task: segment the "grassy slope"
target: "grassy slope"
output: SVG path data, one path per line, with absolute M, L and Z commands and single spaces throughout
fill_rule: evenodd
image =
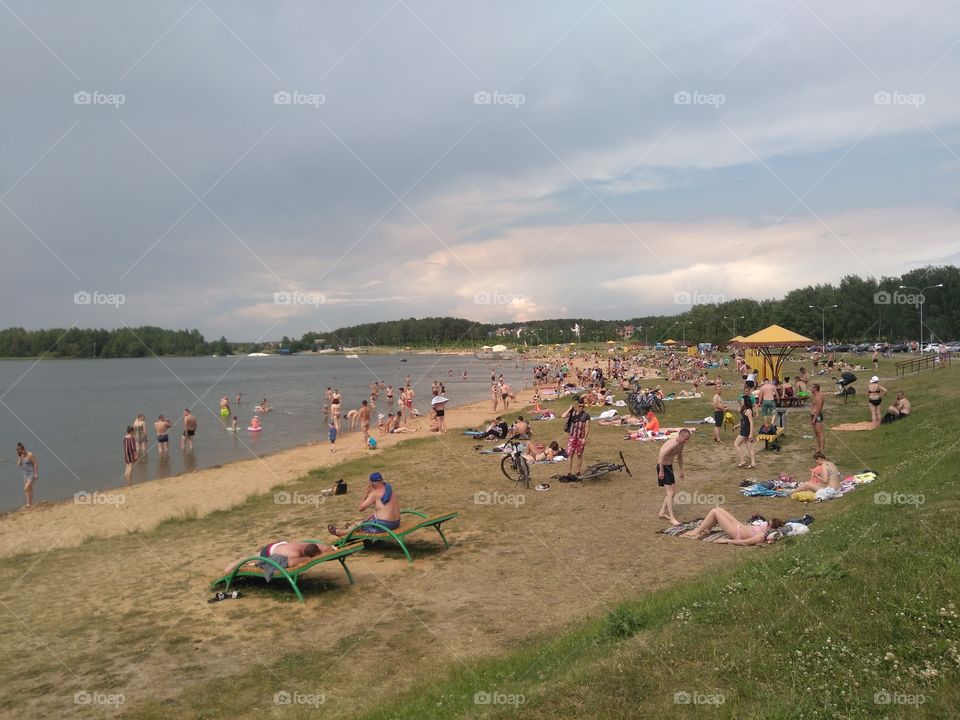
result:
M 869 466 L 882 472 L 879 482 L 844 499 L 848 511 L 815 525 L 807 538 L 783 542 L 776 550 L 760 551 L 737 569 L 640 598 L 551 642 L 459 671 L 429 690 L 408 695 L 390 709 L 366 715 L 369 720 L 420 717 L 516 717 L 516 708 L 508 704 L 476 704 L 476 692 L 501 693 L 500 701 L 523 695 L 522 718 L 623 718 L 696 715 L 706 711 L 713 717 L 805 718 L 952 717 L 959 702 L 960 632 L 960 490 L 956 482 L 960 469 L 960 388 L 953 373 L 932 373 L 903 382 L 918 414 L 911 421 L 869 433 L 829 434 L 842 466 Z M 916 494 L 921 504 L 877 503 L 877 492 Z M 675 693 L 687 693 L 686 698 L 716 705 L 675 703 Z

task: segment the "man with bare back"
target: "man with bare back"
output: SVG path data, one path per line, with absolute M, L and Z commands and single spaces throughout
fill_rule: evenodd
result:
M 675 492 L 676 476 L 681 480 L 685 480 L 683 460 L 683 447 L 692 435 L 688 429 L 682 429 L 677 435 L 667 440 L 661 448 L 658 457 L 657 469 L 658 485 L 665 488 L 665 497 L 657 516 L 668 520 L 673 525 L 681 524 L 674 515 L 673 506 L 673 499 Z M 674 463 L 677 467 L 677 473 L 675 476 Z

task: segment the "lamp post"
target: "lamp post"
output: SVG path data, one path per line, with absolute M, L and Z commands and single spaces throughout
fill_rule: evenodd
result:
M 822 306 L 809 305 L 808 308 L 816 309 L 821 311 L 821 318 L 822 340 L 821 352 L 825 353 L 825 310 L 828 309 L 836 308 L 839 306 L 836 304 L 833 305 L 820 307 Z
M 920 293 L 919 314 L 920 318 L 919 337 L 919 344 L 918 351 L 921 355 L 923 352 L 923 306 L 925 302 L 925 292 L 930 289 L 939 288 L 943 288 L 943 282 L 935 285 L 924 287 L 922 289 L 910 286 L 900 285 L 898 289 L 905 289 L 916 290 Z
M 684 347 L 686 347 L 685 338 L 685 330 L 687 325 L 692 325 L 694 321 L 677 321 L 674 325 L 678 324 L 681 325 L 682 331 L 682 343 Z
M 733 336 L 736 337 L 737 335 L 736 325 L 738 319 L 745 319 L 745 316 L 732 316 L 734 317 L 723 316 L 723 320 L 733 319 Z

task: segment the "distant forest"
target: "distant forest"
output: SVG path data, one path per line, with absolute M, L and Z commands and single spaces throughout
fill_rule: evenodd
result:
M 640 314 L 620 320 L 599 320 L 576 318 L 490 324 L 449 317 L 397 320 L 351 326 L 324 333 L 309 332 L 299 339 L 284 338 L 276 343 L 229 342 L 224 337 L 208 343 L 197 330 L 169 330 L 156 327 L 125 328 L 116 330 L 74 329 L 27 330 L 15 327 L 0 331 L 0 357 L 116 358 L 121 357 L 225 355 L 283 348 L 292 352 L 322 348 L 377 346 L 426 348 L 458 346 L 468 348 L 483 344 L 534 345 L 577 341 L 593 343 L 612 339 L 651 344 L 672 338 L 678 341 L 723 343 L 736 334 L 745 335 L 775 323 L 820 341 L 822 316 L 825 339 L 848 342 L 917 340 L 919 333 L 919 289 L 943 285 L 926 291 L 923 307 L 924 339 L 960 340 L 960 268 L 951 265 L 917 269 L 900 277 L 876 279 L 847 276 L 837 285 L 816 285 L 790 291 L 783 299 L 759 301 L 743 299 L 707 304 L 679 305 L 680 314 L 652 316 Z M 697 301 L 699 297 L 679 294 L 678 301 Z

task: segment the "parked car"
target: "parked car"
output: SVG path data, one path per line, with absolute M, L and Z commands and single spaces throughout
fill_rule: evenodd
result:
M 896 343 L 890 346 L 889 351 L 892 353 L 899 353 L 910 352 L 911 346 L 909 342 L 899 342 L 901 343 Z

